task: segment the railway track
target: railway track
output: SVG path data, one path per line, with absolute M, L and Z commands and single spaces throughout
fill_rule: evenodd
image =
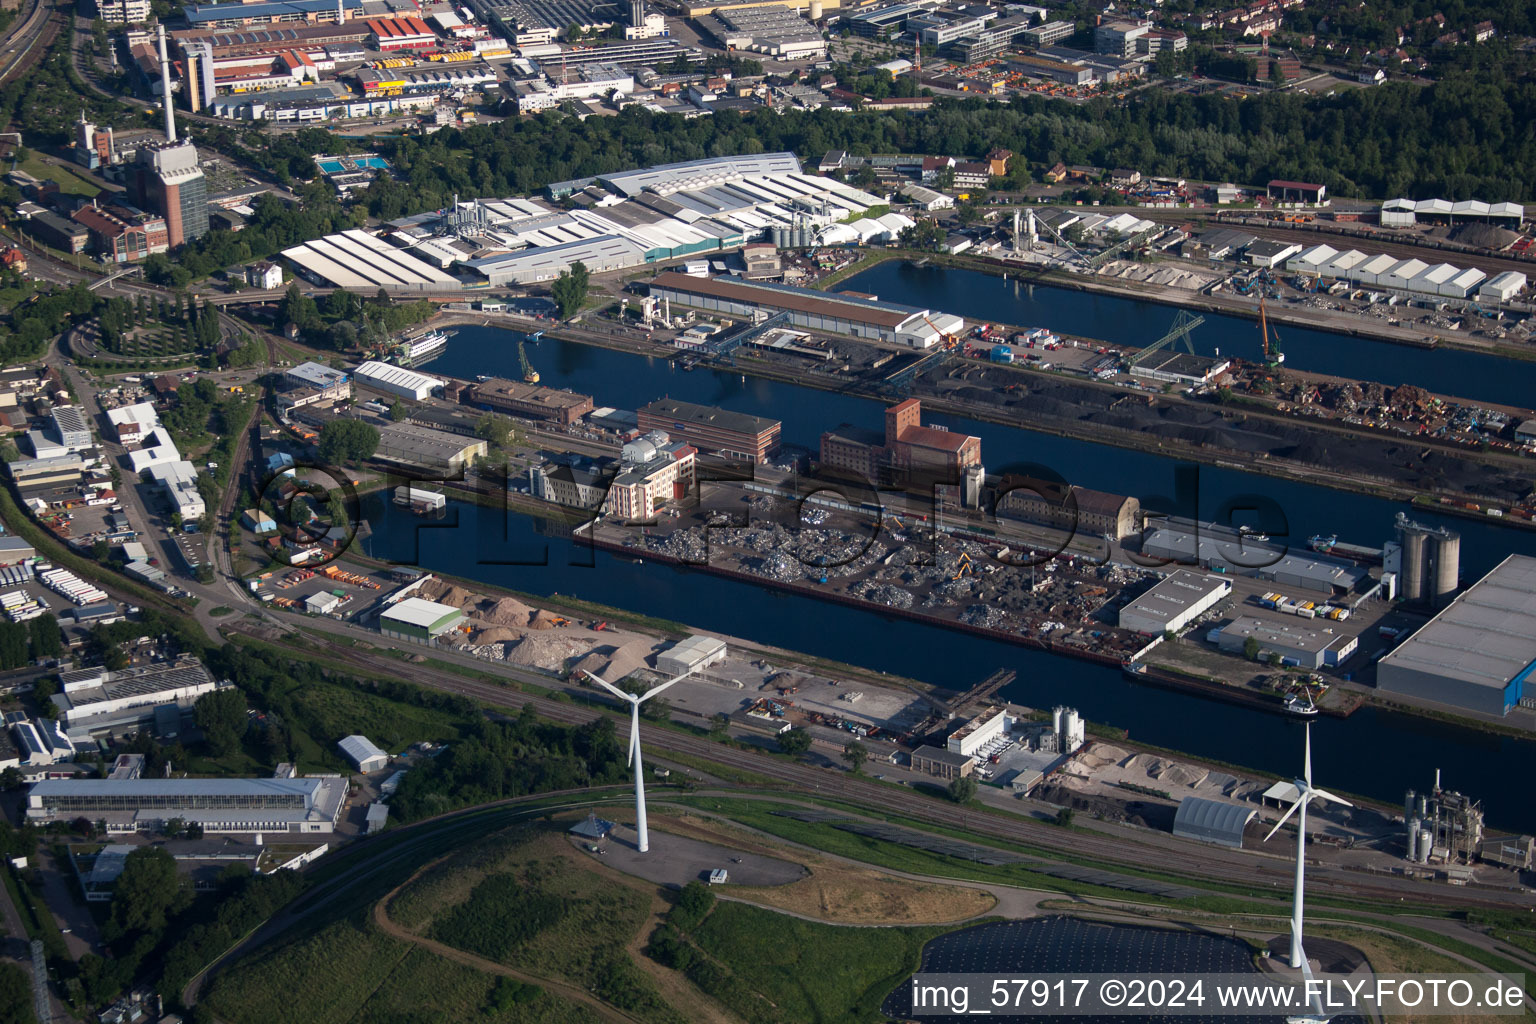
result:
M 1171 839 L 1136 842 L 1114 835 L 1042 826 L 1039 822 L 987 815 L 923 798 L 845 773 L 754 753 L 662 729 L 654 729 L 646 741 L 660 750 L 686 754 L 764 776 L 856 805 L 974 834 L 984 821 L 986 834 L 1023 846 L 1044 856 L 1087 857 L 1106 865 L 1137 871 L 1190 860 L 1188 848 Z M 566 724 L 584 724 L 600 713 L 590 707 L 510 690 L 506 687 L 463 678 L 444 671 L 362 651 L 348 651 L 349 663 L 420 685 L 469 697 L 491 707 L 514 709 L 530 704 L 539 715 Z M 1532 904 L 1528 895 L 1498 893 L 1484 896 L 1467 889 L 1451 890 L 1418 882 L 1360 878 L 1330 865 L 1315 864 L 1308 875 L 1311 892 L 1390 905 L 1406 903 L 1461 909 L 1472 907 L 1506 909 L 1514 903 Z M 1274 866 L 1254 861 L 1253 854 L 1212 848 L 1200 853 L 1200 877 L 1260 890 L 1274 889 L 1276 898 L 1289 898 L 1290 870 L 1279 856 Z
M 58 9 L 39 0 L 32 0 L 32 8 L 19 27 L 10 34 L 4 46 L 0 48 L 0 86 L 6 85 L 21 77 L 39 61 L 64 24 L 64 16 Z

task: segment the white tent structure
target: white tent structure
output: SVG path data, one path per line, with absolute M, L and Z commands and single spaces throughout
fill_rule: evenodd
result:
M 634 773 L 636 805 L 637 850 L 643 853 L 648 851 L 648 832 L 644 788 L 641 746 L 639 735 L 639 713 L 641 704 L 687 676 L 688 672 L 675 677 L 638 695 L 626 693 L 590 671 L 582 670 L 587 677 L 620 699 L 629 703 L 631 710 L 631 720 L 628 763 L 632 765 Z

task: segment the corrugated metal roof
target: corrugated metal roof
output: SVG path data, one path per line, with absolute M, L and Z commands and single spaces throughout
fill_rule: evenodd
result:
M 1176 813 L 1173 831 L 1176 836 L 1219 842 L 1227 845 L 1240 846 L 1245 825 L 1256 814 L 1255 809 L 1234 804 L 1191 796 L 1181 802 Z

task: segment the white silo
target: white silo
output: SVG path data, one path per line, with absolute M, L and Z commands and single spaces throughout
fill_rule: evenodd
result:
M 1052 713 L 1052 729 L 1059 739 L 1063 734 L 1063 718 L 1066 708 L 1059 705 L 1053 708 Z
M 819 22 L 823 17 L 823 3 L 819 0 L 811 0 L 808 9 L 809 20 L 813 22 Z
M 1418 838 L 1415 860 L 1422 864 L 1429 861 L 1433 848 L 1435 835 L 1433 829 L 1429 827 L 1421 827 Z
M 1082 746 L 1085 736 L 1085 724 L 1076 709 L 1067 709 L 1063 717 L 1063 726 L 1065 733 L 1064 753 L 1072 753 Z
M 1415 860 L 1417 856 L 1421 826 L 1418 818 L 1410 818 L 1406 826 L 1406 859 L 1411 862 Z

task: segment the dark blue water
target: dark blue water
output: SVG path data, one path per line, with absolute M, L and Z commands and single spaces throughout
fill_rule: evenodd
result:
M 1001 666 L 1019 673 L 1005 696 L 1026 705 L 1074 704 L 1091 719 L 1126 728 L 1140 741 L 1281 774 L 1296 772 L 1301 732 L 1282 717 L 1130 683 L 1115 670 L 696 572 L 614 557 L 568 540 L 542 536 L 534 519 L 458 503 L 443 523 L 427 523 L 375 497 L 366 508 L 376 532 L 368 544 L 370 553 L 536 594 L 562 593 L 963 690 Z M 1397 713 L 1365 708 L 1346 721 L 1324 720 L 1316 724 L 1317 775 L 1333 787 L 1396 802 L 1406 788 L 1425 788 L 1435 767 L 1445 768 L 1445 784 L 1483 798 L 1491 820 L 1506 828 L 1536 829 L 1536 809 L 1525 796 L 1523 779 L 1536 759 L 1536 745 Z M 677 371 L 667 361 L 547 339 L 528 352 L 545 383 L 594 395 L 598 404 L 632 409 L 663 394 L 782 418 L 786 440 L 814 446 L 821 432 L 845 420 L 878 428 L 883 406 L 876 401 L 707 370 Z M 1356 541 L 1382 541 L 1400 504 L 1232 471 L 1184 466 L 1198 475 L 1183 507 L 1213 519 L 1227 506 L 1269 502 L 1283 512 L 1296 539 L 1325 531 Z M 949 417 L 934 419 L 981 436 L 988 467 L 1021 461 L 1041 462 L 1090 487 L 1142 496 L 1174 495 L 1177 463 L 1169 459 Z M 429 369 L 458 377 L 516 372 L 516 334 L 498 329 L 464 328 Z M 1462 533 L 1465 574 L 1474 579 L 1513 550 L 1536 554 L 1536 535 L 1475 521 L 1445 520 Z
M 968 322 L 1001 322 L 1023 326 L 1043 326 L 1075 336 L 1141 346 L 1156 340 L 1167 331 L 1177 312 L 1172 306 L 1051 286 L 1036 286 L 975 271 L 918 266 L 902 261 L 888 261 L 846 280 L 839 288 L 875 294 L 887 300 L 927 306 L 966 317 Z M 1407 382 L 1440 393 L 1473 400 L 1530 408 L 1536 391 L 1536 363 L 1450 349 L 1423 349 L 1292 326 L 1278 328 L 1288 367 L 1396 386 Z M 1198 352 L 1257 360 L 1262 356 L 1257 321 L 1205 312 L 1205 323 L 1191 335 Z

